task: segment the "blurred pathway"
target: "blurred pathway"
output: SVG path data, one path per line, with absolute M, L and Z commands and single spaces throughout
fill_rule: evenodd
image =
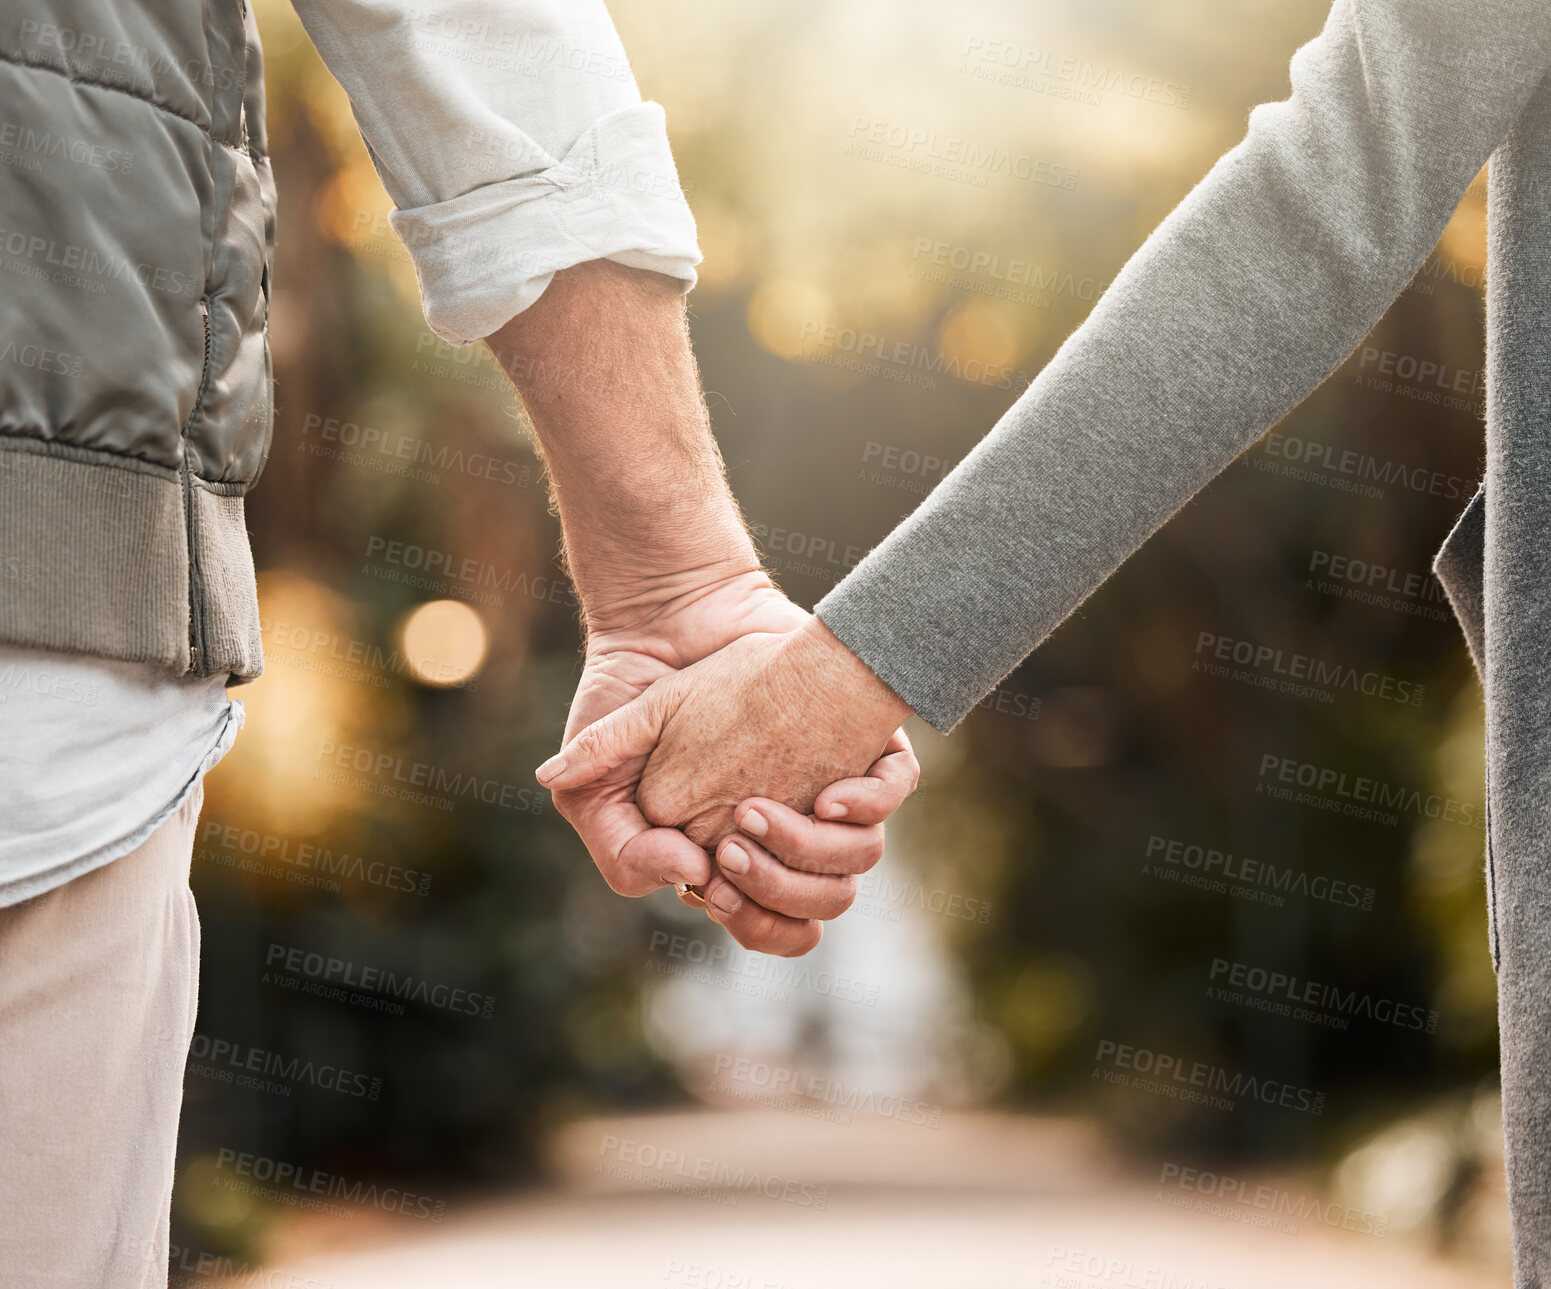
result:
M 780 1111 L 706 1112 L 586 1121 L 568 1128 L 553 1144 L 553 1188 L 464 1207 L 440 1225 L 398 1217 L 315 1225 L 300 1219 L 281 1229 L 271 1268 L 257 1282 L 297 1289 L 528 1289 L 968 1289 L 1049 1286 L 1059 1289 L 1443 1289 L 1507 1285 L 1508 1275 L 1440 1263 L 1396 1237 L 1355 1234 L 1323 1224 L 1308 1208 L 1320 1198 L 1298 1182 L 1256 1177 L 1283 1213 L 1268 1227 L 1266 1209 L 1160 1180 L 1163 1168 L 1123 1172 L 1092 1133 L 1076 1122 L 983 1115 L 950 1116 L 938 1128 L 871 1118 L 840 1125 Z

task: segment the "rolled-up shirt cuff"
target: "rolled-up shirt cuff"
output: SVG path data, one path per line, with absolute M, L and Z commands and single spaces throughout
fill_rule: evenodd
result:
M 445 201 L 391 213 L 390 220 L 415 264 L 427 324 L 453 345 L 466 345 L 490 335 L 537 300 L 558 270 L 601 258 L 664 274 L 691 289 L 700 258 L 693 217 L 680 187 L 660 105 L 646 102 L 601 116 L 562 158 L 527 175 L 477 188 Z

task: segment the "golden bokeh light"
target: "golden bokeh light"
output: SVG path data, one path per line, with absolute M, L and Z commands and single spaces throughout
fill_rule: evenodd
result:
M 482 619 L 472 607 L 461 601 L 444 599 L 421 604 L 407 614 L 400 626 L 400 641 L 407 671 L 420 683 L 434 687 L 453 687 L 467 682 L 480 668 L 488 650 L 488 633 Z
M 827 291 L 812 283 L 794 279 L 775 279 L 762 282 L 748 302 L 747 321 L 750 333 L 761 346 L 771 353 L 784 358 L 795 359 L 814 346 L 825 325 L 832 320 L 833 304 Z
M 239 817 L 281 835 L 299 836 L 317 833 L 352 807 L 352 795 L 322 771 L 325 747 L 359 743 L 369 729 L 391 723 L 391 707 L 382 700 L 392 676 L 359 624 L 357 608 L 333 590 L 293 570 L 270 570 L 259 577 L 265 668 L 262 677 L 232 692 L 246 707 L 245 728 L 218 772 L 207 781 L 207 798 L 212 818 Z
M 1035 322 L 1027 309 L 1021 310 L 1004 302 L 977 296 L 956 305 L 945 317 L 938 330 L 938 344 L 945 357 L 951 361 L 949 369 L 972 382 L 986 379 L 986 374 L 1014 368 L 1026 350 Z

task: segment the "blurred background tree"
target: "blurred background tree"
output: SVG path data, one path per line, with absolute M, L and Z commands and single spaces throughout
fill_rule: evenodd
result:
M 963 1045 L 909 1076 L 920 1095 L 1074 1109 L 1110 1123 L 1139 1147 L 1332 1166 L 1385 1125 L 1470 1096 L 1495 1068 L 1494 993 L 1482 905 L 1480 828 L 1408 814 L 1395 826 L 1355 821 L 1257 793 L 1268 753 L 1477 805 L 1481 799 L 1479 692 L 1456 628 L 1430 587 L 1395 609 L 1321 592 L 1309 569 L 1317 551 L 1420 574 L 1474 486 L 1483 452 L 1479 409 L 1427 401 L 1403 381 L 1377 390 L 1358 356 L 1278 429 L 1283 436 L 1455 481 L 1453 496 L 1392 483 L 1374 498 L 1279 475 L 1263 445 L 1211 485 L 947 740 L 922 729 L 923 788 L 893 825 L 889 864 L 924 888 L 966 895 L 987 917 L 917 919 L 889 949 L 943 962 L 939 1029 Z M 579 663 L 576 612 L 559 576 L 557 530 L 522 416 L 484 347 L 453 351 L 424 327 L 412 270 L 348 109 L 287 5 L 260 0 L 281 220 L 272 319 L 278 412 L 274 448 L 249 510 L 260 575 L 268 672 L 244 692 L 249 726 L 210 784 L 194 878 L 206 934 L 200 1034 L 279 1053 L 301 1052 L 382 1078 L 377 1100 L 316 1091 L 264 1096 L 191 1073 L 177 1219 L 199 1248 L 249 1249 L 263 1226 L 264 1206 L 207 1185 L 220 1149 L 237 1149 L 451 1194 L 531 1177 L 545 1131 L 586 1108 L 663 1104 L 696 1085 L 649 1022 L 651 930 L 720 936 L 664 898 L 629 904 L 611 895 L 548 802 L 535 814 L 461 798 L 450 811 L 384 794 L 386 776 L 337 771 L 338 748 L 523 788 L 559 736 Z M 690 309 L 709 402 L 734 487 L 786 592 L 810 606 L 942 476 L 1012 403 L 1151 229 L 1242 133 L 1249 107 L 1287 94 L 1287 57 L 1324 20 L 1324 2 L 1018 2 L 613 0 L 643 94 L 663 103 L 707 259 Z M 1475 184 L 1427 267 L 1367 342 L 1470 374 L 1482 366 L 1483 195 Z M 1094 1050 L 1104 1039 L 1186 1056 L 1328 1092 L 1319 1118 L 1248 1104 L 1227 1115 L 1094 1082 Z M 490 1021 L 413 1005 L 400 1017 L 284 990 L 264 977 L 272 944 L 390 967 L 495 998 Z M 1420 707 L 1341 693 L 1330 703 L 1292 698 L 1195 671 L 1200 633 L 1258 641 L 1426 686 Z M 1206 997 L 1212 961 L 1221 957 L 1436 1010 L 1432 1033 L 1373 1023 L 1305 1024 Z M 1372 890 L 1370 909 L 1289 896 L 1279 906 L 1162 881 L 1144 871 L 1153 837 L 1184 840 Z M 490 598 L 395 579 L 380 555 L 387 542 L 478 560 L 505 588 Z M 358 878 L 310 885 L 292 858 L 243 869 L 248 849 L 311 846 L 416 873 L 413 891 Z M 920 167 L 952 143 L 1060 168 L 1070 188 L 988 166 Z M 1119 89 L 1079 89 L 1062 60 L 1120 73 Z M 899 979 L 904 963 L 874 955 L 871 979 Z M 471 612 L 425 612 L 444 598 L 465 599 Z

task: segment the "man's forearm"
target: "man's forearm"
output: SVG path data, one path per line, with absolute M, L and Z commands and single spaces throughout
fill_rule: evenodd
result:
M 728 488 L 701 394 L 678 284 L 656 274 L 597 260 L 559 273 L 539 300 L 487 340 L 518 390 L 537 434 L 564 533 L 569 566 L 591 630 L 605 630 L 678 595 L 759 571 L 759 560 Z

